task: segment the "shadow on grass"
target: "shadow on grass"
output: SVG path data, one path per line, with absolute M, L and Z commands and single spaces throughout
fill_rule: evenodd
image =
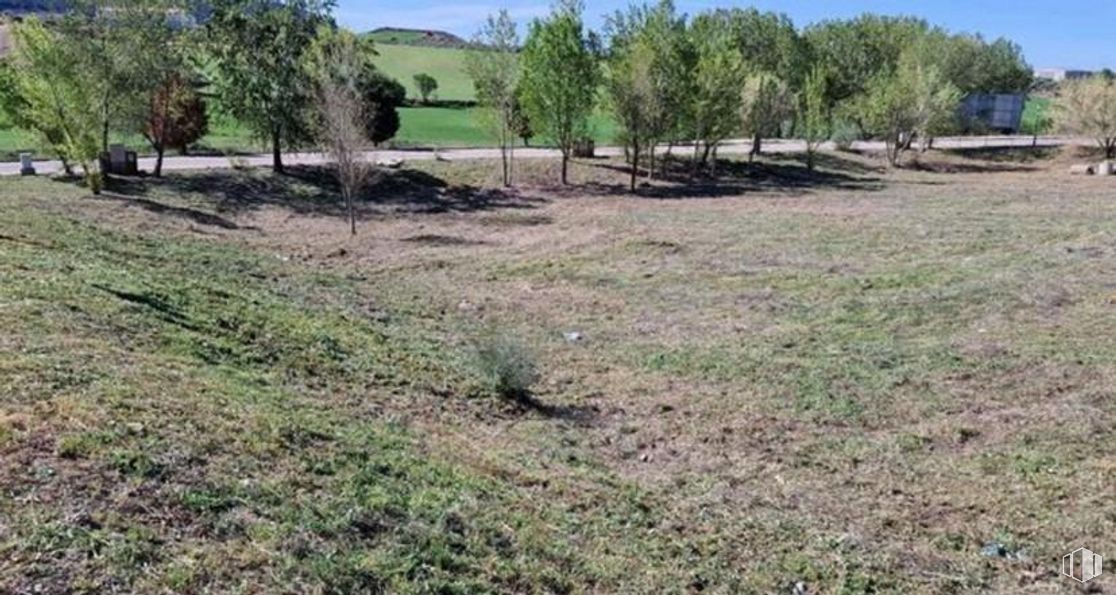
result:
M 883 189 L 883 182 L 879 177 L 867 175 L 878 171 L 853 161 L 829 155 L 820 156 L 818 169 L 810 170 L 796 160 L 787 156 L 780 155 L 752 163 L 746 161 L 718 159 L 714 166 L 695 172 L 689 160 L 675 158 L 662 160 L 653 183 L 648 183 L 642 175 L 635 195 L 648 198 L 667 199 L 729 197 L 757 191 L 779 191 L 791 194 L 802 194 L 816 190 L 848 190 L 875 191 Z M 628 193 L 628 185 L 621 183 L 592 183 L 576 187 L 583 195 L 586 190 L 607 194 Z M 600 163 L 588 162 L 590 166 L 628 174 L 631 168 L 621 163 Z
M 923 155 L 916 155 L 902 162 L 901 168 L 906 170 L 945 174 L 1011 173 L 1016 172 L 1030 172 L 1037 171 L 1040 167 L 1007 162 L 975 161 L 961 161 L 939 160 Z
M 518 409 L 523 412 L 535 413 L 545 418 L 567 421 L 582 425 L 587 425 L 592 423 L 600 413 L 598 408 L 594 406 L 552 405 L 541 401 L 531 394 L 524 394 L 516 397 L 513 402 Z
M 154 214 L 174 216 L 200 224 L 231 230 L 250 229 L 254 230 L 259 228 L 241 226 L 232 221 L 215 214 L 185 207 L 174 206 L 137 196 L 132 196 L 110 192 L 104 192 L 99 196 L 94 196 L 98 200 L 112 200 L 139 207 Z
M 1062 147 L 1046 146 L 1038 146 L 1034 147 L 989 147 L 954 149 L 944 150 L 943 153 L 971 159 L 995 163 L 1012 163 L 1016 164 L 1047 160 L 1058 156 L 1062 152 Z
M 287 175 L 277 175 L 267 170 L 217 171 L 173 173 L 161 178 L 139 177 L 110 179 L 108 186 L 116 200 L 129 200 L 149 210 L 190 218 L 199 222 L 226 228 L 235 224 L 220 217 L 192 209 L 167 206 L 153 200 L 162 197 L 190 197 L 211 205 L 218 213 L 239 214 L 265 207 L 283 207 L 302 215 L 348 217 L 336 180 L 328 168 L 313 166 L 288 167 Z M 544 199 L 523 196 L 516 191 L 451 184 L 440 178 L 422 171 L 403 169 L 386 171 L 357 198 L 357 216 L 361 219 L 369 219 L 395 214 L 428 214 L 506 209 L 533 209 L 544 203 Z

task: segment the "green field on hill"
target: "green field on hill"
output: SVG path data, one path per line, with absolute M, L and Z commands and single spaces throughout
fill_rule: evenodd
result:
M 376 66 L 386 74 L 396 79 L 406 87 L 408 98 L 418 99 L 419 95 L 413 80 L 415 74 L 426 73 L 432 76 L 438 81 L 439 87 L 436 93 L 437 99 L 445 101 L 470 101 L 475 99 L 472 82 L 465 71 L 465 50 L 450 48 L 438 48 L 402 45 L 376 44 L 375 49 L 379 55 L 374 60 Z

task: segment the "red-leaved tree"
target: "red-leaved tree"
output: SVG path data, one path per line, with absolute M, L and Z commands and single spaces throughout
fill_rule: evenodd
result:
M 208 132 L 208 121 L 205 102 L 188 80 L 176 75 L 167 80 L 166 84 L 153 95 L 151 106 L 144 131 L 144 135 L 156 153 L 157 157 L 154 174 L 157 178 L 161 175 L 164 154 L 167 147 L 176 148 L 185 153 L 188 147 Z

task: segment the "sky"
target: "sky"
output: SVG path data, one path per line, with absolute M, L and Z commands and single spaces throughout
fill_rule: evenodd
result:
M 693 14 L 715 7 L 747 6 L 787 13 L 799 27 L 824 19 L 852 17 L 864 12 L 917 16 L 955 32 L 981 33 L 987 38 L 1008 37 L 1022 46 L 1029 62 L 1036 68 L 1051 67 L 1097 69 L 1116 66 L 1116 36 L 1112 33 L 1116 18 L 1116 0 L 709 0 L 675 0 L 679 12 Z M 382 26 L 445 30 L 469 39 L 488 15 L 505 7 L 521 25 L 548 12 L 548 1 L 509 0 L 340 0 L 334 13 L 342 24 L 360 32 Z M 628 5 L 628 0 L 585 0 L 587 21 L 593 28 L 600 28 L 602 17 Z

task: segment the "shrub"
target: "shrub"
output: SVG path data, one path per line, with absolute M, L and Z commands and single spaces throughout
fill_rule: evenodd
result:
M 861 135 L 856 125 L 847 120 L 842 120 L 835 123 L 831 138 L 837 150 L 842 151 L 850 151 L 854 142 L 860 140 Z
M 197 92 L 191 83 L 180 76 L 174 76 L 161 88 L 152 97 L 152 107 L 147 118 L 145 132 L 148 137 L 161 140 L 161 146 L 175 148 L 184 154 L 190 146 L 208 133 L 208 120 L 205 101 Z
M 518 342 L 508 337 L 496 334 L 489 334 L 477 344 L 476 360 L 477 368 L 486 388 L 502 398 L 514 400 L 523 400 L 529 396 L 531 387 L 538 381 L 538 374 L 534 358 L 528 349 Z

